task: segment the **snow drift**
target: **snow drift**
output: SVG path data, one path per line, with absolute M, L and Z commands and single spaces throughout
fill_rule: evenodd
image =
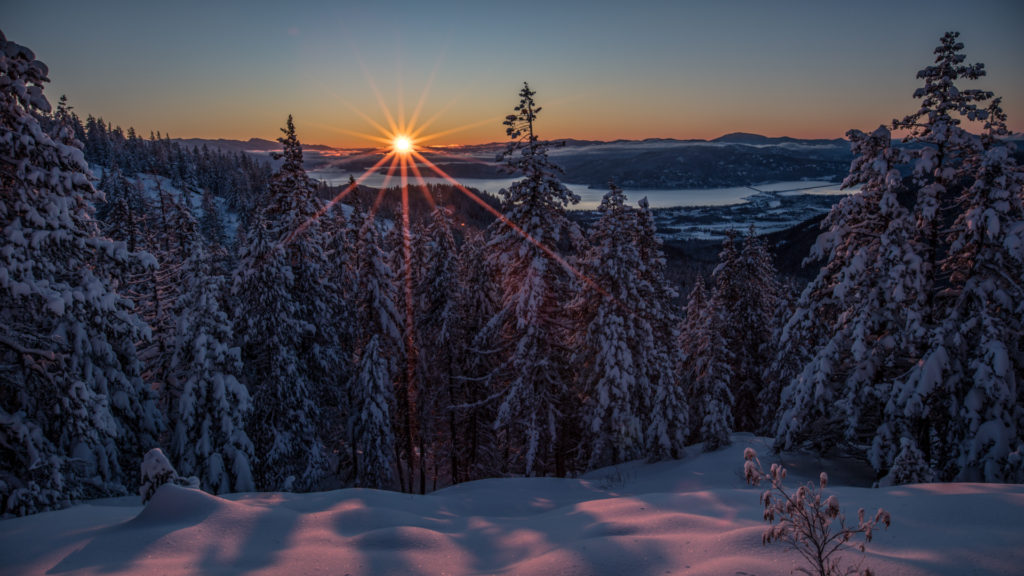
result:
M 706 455 L 694 446 L 683 460 L 649 464 L 635 463 L 604 469 L 578 479 L 524 478 L 485 480 L 459 485 L 425 496 L 359 489 L 307 494 L 253 493 L 218 497 L 180 486 L 164 485 L 143 509 L 137 497 L 96 501 L 69 509 L 0 521 L 0 572 L 24 574 L 191 574 L 278 573 L 301 574 L 601 574 L 787 575 L 800 564 L 796 554 L 777 546 L 762 547 L 759 490 L 744 485 L 742 466 L 745 445 L 769 455 L 768 440 L 737 434 L 731 447 Z M 1015 574 L 1024 563 L 1024 485 L 928 484 L 877 489 L 850 486 L 864 481 L 860 468 L 847 460 L 827 461 L 784 455 L 792 486 L 827 470 L 844 512 L 883 507 L 892 512 L 893 527 L 876 533 L 863 561 L 879 574 Z M 845 556 L 855 561 L 860 553 L 850 551 Z

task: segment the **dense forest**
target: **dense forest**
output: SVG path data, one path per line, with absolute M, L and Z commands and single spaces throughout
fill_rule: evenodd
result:
M 305 174 L 301 144 L 290 115 L 282 132 L 276 170 L 243 154 L 185 145 L 156 133 L 145 139 L 90 116 L 83 122 L 63 98 L 54 109 L 43 94 L 48 72 L 29 49 L 0 36 L 0 187 L 0 515 L 21 515 L 139 489 L 139 466 L 147 450 L 162 446 L 181 476 L 194 476 L 208 492 L 301 491 L 358 486 L 421 492 L 475 479 L 507 475 L 564 476 L 627 460 L 680 458 L 688 445 L 711 451 L 727 443 L 732 430 L 774 435 L 778 449 L 843 450 L 869 460 L 882 484 L 937 480 L 1024 482 L 1024 175 L 1015 162 L 999 97 L 963 84 L 985 76 L 982 64 L 966 64 L 956 33 L 948 33 L 937 48 L 935 62 L 919 72 L 919 110 L 871 132 L 849 131 L 854 157 L 845 185 L 862 190 L 835 204 L 808 259 L 821 270 L 795 300 L 786 296 L 764 238 L 734 234 L 723 243 L 714 273 L 697 281 L 680 308 L 648 205 L 630 206 L 612 183 L 591 226 L 582 230 L 565 213 L 579 199 L 565 187 L 537 132 L 540 109 L 526 83 L 504 124 L 509 142 L 500 160 L 518 179 L 499 199 L 469 199 L 456 187 L 415 188 L 416 215 L 402 215 L 395 191 L 325 187 Z M 480 203 L 497 207 L 496 219 Z

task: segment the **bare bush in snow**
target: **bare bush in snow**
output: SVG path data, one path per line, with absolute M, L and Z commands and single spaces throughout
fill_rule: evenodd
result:
M 827 485 L 827 473 L 821 472 L 817 486 L 810 481 L 793 491 L 787 490 L 783 483 L 787 470 L 779 464 L 772 464 L 768 473 L 764 471 L 755 451 L 749 447 L 744 450 L 744 475 L 748 484 L 759 486 L 763 482 L 770 483 L 770 488 L 762 493 L 760 500 L 764 506 L 764 519 L 770 525 L 763 534 L 762 541 L 765 545 L 774 542 L 782 542 L 799 552 L 809 567 L 799 568 L 799 572 L 812 576 L 848 576 L 856 574 L 866 576 L 873 574 L 869 568 L 861 569 L 861 562 L 843 568 L 839 550 L 854 548 L 863 553 L 867 543 L 871 541 L 874 528 L 881 523 L 886 529 L 890 524 L 890 514 L 880 508 L 871 520 L 866 519 L 863 507 L 859 509 L 856 526 L 848 525 L 845 517 L 840 511 L 839 502 L 834 494 L 824 498 L 824 490 Z M 858 535 L 863 539 L 858 543 L 853 541 Z

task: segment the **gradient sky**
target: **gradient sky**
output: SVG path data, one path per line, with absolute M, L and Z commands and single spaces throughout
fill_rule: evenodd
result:
M 989 74 L 975 85 L 1003 96 L 1012 129 L 1024 131 L 1024 3 L 1017 0 L 841 1 L 514 1 L 218 1 L 50 1 L 0 0 L 0 27 L 8 39 L 30 47 L 50 68 L 51 85 L 45 90 L 52 102 L 65 93 L 81 117 L 91 114 L 146 135 L 156 130 L 183 138 L 275 138 L 289 113 L 294 115 L 301 141 L 342 146 L 367 145 L 356 133 L 379 133 L 370 121 L 387 124 L 373 86 L 397 119 L 402 109 L 408 121 L 421 98 L 420 124 L 433 117 L 429 132 L 446 132 L 430 144 L 482 143 L 505 140 L 501 119 L 511 112 L 523 81 L 529 81 L 544 109 L 537 126 L 541 137 L 590 139 L 713 138 L 733 131 L 812 138 L 837 138 L 851 128 L 869 129 L 915 110 L 916 71 L 933 62 L 932 52 L 944 30 L 960 30 L 969 62 L 984 62 Z

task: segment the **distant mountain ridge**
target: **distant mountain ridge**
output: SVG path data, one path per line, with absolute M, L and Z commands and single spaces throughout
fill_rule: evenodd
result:
M 251 152 L 269 152 L 281 149 L 281 144 L 275 141 L 258 138 L 251 138 L 245 141 L 232 139 L 176 138 L 172 140 L 191 147 L 200 147 L 204 145 L 232 151 Z M 326 145 L 310 144 L 303 144 L 304 149 L 325 151 L 338 150 L 338 148 Z
M 555 141 L 562 144 L 550 149 L 551 158 L 565 170 L 564 181 L 603 189 L 611 180 L 628 189 L 676 189 L 744 186 L 768 181 L 817 180 L 839 181 L 848 170 L 852 159 L 848 142 L 842 138 L 805 140 L 789 137 L 774 137 L 736 132 L 711 140 L 679 140 L 667 138 L 603 141 L 570 139 Z M 436 152 L 424 151 L 424 155 L 454 178 L 499 178 L 504 176 L 495 163 L 495 154 L 504 148 L 504 143 L 444 147 Z M 379 158 L 363 153 L 371 149 L 344 149 L 323 145 L 304 145 L 307 169 L 328 170 L 358 174 L 374 165 Z M 182 143 L 191 146 L 205 145 L 267 157 L 280 144 L 269 140 L 254 138 L 247 141 L 220 139 L 215 140 L 183 139 Z
M 709 141 L 717 143 L 732 143 L 737 144 L 760 145 L 797 144 L 809 145 L 832 146 L 849 146 L 849 141 L 843 138 L 827 139 L 799 139 L 786 136 L 780 137 L 769 137 L 753 133 L 734 132 Z
M 731 144 L 764 145 L 792 143 L 815 145 L 849 145 L 848 141 L 842 138 L 830 139 L 802 139 L 785 136 L 779 137 L 770 137 L 754 133 L 734 132 L 710 140 L 702 139 L 650 138 L 643 139 L 585 140 L 571 138 L 554 140 L 551 142 L 559 142 L 568 147 L 640 144 L 695 144 L 708 143 Z M 266 152 L 278 150 L 282 147 L 277 141 L 254 137 L 247 140 L 228 139 L 180 138 L 172 139 L 185 145 L 198 147 L 204 145 L 232 150 Z M 447 150 L 488 150 L 504 148 L 505 143 L 497 141 L 483 144 L 461 145 L 451 145 L 443 148 Z M 365 150 L 369 147 L 342 147 L 320 144 L 303 144 L 303 149 L 329 151 Z

